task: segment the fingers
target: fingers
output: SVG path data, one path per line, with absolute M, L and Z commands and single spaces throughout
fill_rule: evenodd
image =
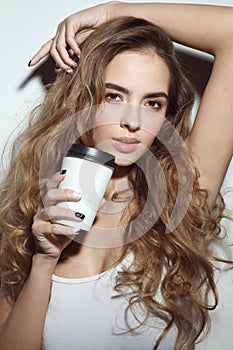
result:
M 43 203 L 45 207 L 58 204 L 58 203 L 66 201 L 70 201 L 75 202 L 80 200 L 81 198 L 81 194 L 75 191 L 68 189 L 50 189 L 46 194 L 43 199 Z
M 85 29 L 75 35 L 66 36 L 66 39 L 65 36 L 66 32 L 60 33 L 59 38 L 55 39 L 50 51 L 51 55 L 56 62 L 57 65 L 62 69 L 67 71 L 68 73 L 71 72 L 70 69 L 72 70 L 77 67 L 77 63 L 74 57 L 79 58 L 81 54 L 80 45 L 85 41 L 94 30 L 95 29 Z
M 65 27 L 63 23 L 60 28 L 55 37 L 51 46 L 50 53 L 52 57 L 55 61 L 58 67 L 64 70 L 65 70 L 76 67 L 77 65 L 76 60 L 72 59 L 73 49 L 69 44 L 67 48 L 67 44 L 65 34 Z M 79 55 L 80 54 L 80 50 L 78 50 Z
M 41 61 L 44 57 L 46 57 L 49 53 L 56 63 L 56 67 L 66 70 L 76 67 L 77 65 L 76 61 L 72 57 L 73 55 L 80 56 L 81 51 L 75 39 L 75 33 L 72 25 L 68 25 L 66 29 L 66 24 L 64 20 L 58 27 L 57 32 L 54 38 L 45 43 L 40 49 L 32 58 L 29 62 L 28 66 L 32 67 Z
M 77 21 L 73 21 L 72 16 L 71 16 L 64 21 L 64 38 L 63 38 L 68 46 L 72 49 L 74 53 L 78 56 L 81 54 L 81 50 L 80 50 L 79 46 L 82 42 L 76 40 L 76 34 L 79 32 L 80 28 L 76 22 Z
M 46 193 L 43 199 L 43 205 L 39 206 L 37 211 L 33 218 L 32 231 L 36 245 L 36 251 L 47 255 L 48 256 L 57 258 L 65 247 L 74 237 L 78 233 L 78 228 L 75 228 L 68 226 L 55 223 L 59 220 L 71 222 L 76 226 L 75 222 L 79 223 L 84 219 L 84 215 L 68 208 L 56 205 L 60 202 L 65 201 L 77 201 L 81 199 L 81 195 L 70 189 L 59 189 L 59 185 L 66 175 L 61 173 L 57 173 L 49 179 L 46 184 Z
M 41 48 L 33 57 L 30 61 L 28 65 L 33 66 L 40 62 L 42 58 L 50 54 L 56 63 L 56 66 L 66 71 L 74 68 L 78 65 L 74 58 L 73 60 L 74 54 L 77 58 L 81 55 L 81 51 L 79 45 L 83 43 L 90 34 L 92 33 L 93 29 L 85 29 L 81 30 L 81 23 L 74 20 L 75 19 L 72 18 L 76 16 L 70 16 L 58 25 L 57 31 L 55 37 L 44 44 Z
M 51 221 L 49 222 L 54 223 L 59 220 L 70 220 L 78 222 L 80 222 L 84 219 L 82 219 L 83 215 L 72 210 L 65 208 L 57 206 L 49 206 L 49 207 L 41 209 L 37 216 L 38 219 L 43 221 L 46 222 Z
M 35 219 L 40 221 L 53 223 L 59 220 L 69 220 L 79 222 L 83 220 L 85 216 L 81 213 L 78 213 L 66 207 L 56 205 L 62 202 L 78 202 L 81 198 L 81 194 L 71 189 L 62 189 L 58 187 L 61 182 L 65 177 L 67 175 L 58 172 L 49 179 L 46 184 L 46 192 L 42 200 L 43 204 L 43 208 L 41 205 L 38 209 Z
M 65 173 L 58 172 L 56 173 L 47 181 L 46 186 L 47 190 L 53 189 L 57 188 L 60 183 L 65 177 Z
M 28 66 L 33 66 L 40 62 L 41 60 L 42 59 L 49 54 L 51 47 L 52 47 L 53 39 L 50 39 L 49 41 L 44 44 L 38 52 L 34 55 L 30 61 L 29 60 Z
M 89 29 L 84 29 L 76 34 L 75 37 L 74 41 L 78 43 L 78 45 L 81 45 L 90 35 L 95 29 L 91 29 L 87 28 Z M 81 52 L 79 48 L 80 54 Z
M 82 215 L 80 218 L 80 213 L 76 213 L 72 210 L 59 207 L 53 206 L 47 208 L 40 206 L 37 212 L 33 218 L 32 231 L 37 240 L 43 239 L 44 235 L 65 235 L 72 236 L 77 231 L 77 227 L 76 229 L 72 227 L 58 224 L 56 224 L 56 220 L 71 220 L 72 222 L 76 221 L 77 223 L 82 221 Z
M 60 183 L 61 183 L 65 176 L 65 174 L 57 173 L 55 175 L 50 178 L 46 184 L 46 188 L 47 190 L 45 195 L 43 198 L 43 204 L 46 208 L 57 204 L 64 201 L 70 201 L 75 202 L 80 200 L 81 199 L 81 195 L 80 193 L 70 189 L 59 189 L 58 187 Z
M 35 217 L 32 226 L 32 232 L 35 239 L 37 253 L 41 253 L 53 256 L 54 257 L 58 257 L 61 253 L 61 252 L 70 242 L 76 235 L 76 230 L 71 227 L 53 224 L 49 222 L 44 222 Z
M 110 2 L 105 4 L 100 4 L 77 12 L 69 16 L 63 21 L 58 26 L 56 34 L 53 40 L 49 40 L 33 57 L 29 65 L 32 66 L 39 62 L 45 56 L 50 53 L 57 65 L 62 69 L 67 70 L 76 66 L 76 61 L 72 59 L 72 55 L 80 56 L 81 52 L 79 47 L 91 33 L 95 29 L 102 23 L 116 16 L 117 3 L 113 2 Z M 85 34 L 81 32 L 85 29 Z

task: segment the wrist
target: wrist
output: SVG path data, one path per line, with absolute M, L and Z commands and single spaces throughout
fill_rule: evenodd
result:
M 54 270 L 56 266 L 59 259 L 59 257 L 57 258 L 53 258 L 49 257 L 44 254 L 39 253 L 35 253 L 32 259 L 32 263 L 35 268 L 37 266 L 41 269 L 39 270 L 44 269 L 53 273 Z

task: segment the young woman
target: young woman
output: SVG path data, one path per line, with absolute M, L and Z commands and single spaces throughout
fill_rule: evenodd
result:
M 233 143 L 233 120 L 232 116 L 233 72 L 232 9 L 182 5 L 173 7 L 160 5 L 153 18 L 154 4 L 148 4 L 140 14 L 160 24 L 177 41 L 213 54 L 215 58 L 213 70 L 201 102 L 193 129 L 189 129 L 189 118 L 194 98 L 194 92 L 176 60 L 173 46 L 168 36 L 158 27 L 143 19 L 128 17 L 114 19 L 98 27 L 81 45 L 81 56 L 72 61 L 73 74 L 62 73 L 50 88 L 42 105 L 34 111 L 27 129 L 19 138 L 20 145 L 17 157 L 13 157 L 9 170 L 1 186 L 1 231 L 2 235 L 1 264 L 2 285 L 0 306 L 1 310 L 0 347 L 4 349 L 89 349 L 191 349 L 208 326 L 208 310 L 216 306 L 217 298 L 210 244 L 218 239 L 220 220 L 223 214 L 224 205 L 218 192 L 232 155 Z M 69 189 L 62 191 L 57 187 L 67 175 L 59 172 L 63 152 L 72 142 L 81 143 L 107 151 L 115 155 L 118 166 L 108 186 L 104 200 L 91 230 L 80 237 L 74 235 L 74 228 L 57 225 L 54 221 L 58 218 L 77 219 L 74 212 L 55 205 L 63 201 L 78 201 L 82 195 Z M 209 305 L 209 295 L 214 297 L 214 305 Z M 135 11 L 143 8 L 135 6 Z M 116 235 L 121 238 L 115 242 Z M 174 217 L 174 208 L 178 208 Z

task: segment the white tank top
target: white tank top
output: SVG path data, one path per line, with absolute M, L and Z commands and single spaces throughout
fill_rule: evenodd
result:
M 150 318 L 145 325 L 133 330 L 131 329 L 139 325 L 131 311 L 127 311 L 128 302 L 126 297 L 120 296 L 114 289 L 116 279 L 117 271 L 122 268 L 122 264 L 127 263 L 126 258 L 119 266 L 95 276 L 84 278 L 73 279 L 69 278 L 62 278 L 54 275 L 52 279 L 52 293 L 45 321 L 43 341 L 43 349 L 48 350 L 152 350 L 157 338 L 164 328 L 164 324 L 160 319 L 154 318 Z M 158 350 L 173 350 L 176 336 L 176 332 L 173 328 L 160 344 Z M 142 308 L 137 307 L 137 316 L 143 320 L 143 312 Z

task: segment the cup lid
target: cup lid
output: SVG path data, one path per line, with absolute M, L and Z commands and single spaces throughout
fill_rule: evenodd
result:
M 84 159 L 98 163 L 102 164 L 111 168 L 114 169 L 118 166 L 115 162 L 115 156 L 111 154 L 97 149 L 93 147 L 89 147 L 81 144 L 72 144 L 67 153 L 66 154 L 67 157 L 75 157 Z

